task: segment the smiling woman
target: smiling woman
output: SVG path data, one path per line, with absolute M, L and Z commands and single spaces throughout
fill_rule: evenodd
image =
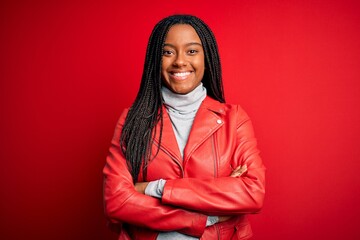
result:
M 174 15 L 160 21 L 155 27 L 149 39 L 141 85 L 136 99 L 131 108 L 125 109 L 118 122 L 104 169 L 104 191 L 105 213 L 110 221 L 119 231 L 119 239 L 155 239 L 159 240 L 172 239 L 248 239 L 253 235 L 246 214 L 260 212 L 264 197 L 265 168 L 259 155 L 250 119 L 240 106 L 225 103 L 223 91 L 220 60 L 215 38 L 212 32 L 204 22 L 196 17 L 187 15 Z

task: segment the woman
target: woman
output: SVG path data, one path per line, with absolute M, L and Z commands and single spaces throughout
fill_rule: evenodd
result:
M 246 239 L 251 237 L 252 233 L 246 214 L 259 212 L 263 204 L 264 192 L 265 169 L 259 156 L 250 120 L 246 113 L 237 105 L 225 104 L 219 55 L 214 35 L 204 22 L 196 17 L 187 15 L 174 15 L 161 20 L 154 28 L 149 40 L 141 84 L 138 94 L 131 108 L 125 110 L 118 121 L 104 172 L 104 192 L 105 212 L 113 226 L 117 226 L 119 231 L 119 239 Z

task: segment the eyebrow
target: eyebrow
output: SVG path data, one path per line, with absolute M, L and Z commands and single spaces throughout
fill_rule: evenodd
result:
M 197 45 L 202 47 L 202 44 L 197 42 L 191 42 L 184 45 L 186 46 Z M 174 48 L 175 48 L 175 46 L 169 43 L 164 43 L 164 47 L 167 46 Z

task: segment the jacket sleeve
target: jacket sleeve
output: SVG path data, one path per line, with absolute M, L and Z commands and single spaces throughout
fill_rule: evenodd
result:
M 139 227 L 143 227 L 159 231 L 177 231 L 194 236 L 201 236 L 205 228 L 207 216 L 202 214 L 182 209 L 177 207 L 164 205 L 160 200 L 138 193 L 135 189 L 130 172 L 128 170 L 126 161 L 120 149 L 119 142 L 121 131 L 126 115 L 126 110 L 122 115 L 116 127 L 115 132 L 103 172 L 104 176 L 104 201 L 105 213 L 108 219 L 113 223 L 120 223 L 125 222 Z
M 236 143 L 232 159 L 237 166 L 242 165 L 246 165 L 248 170 L 245 174 L 239 177 L 230 177 L 226 176 L 217 178 L 202 179 L 192 178 L 187 178 L 168 180 L 165 185 L 162 198 L 162 203 L 199 211 L 211 215 L 231 215 L 247 213 L 256 213 L 262 208 L 265 191 L 265 168 L 261 160 L 254 135 L 252 124 L 245 112 L 239 106 L 238 110 L 236 128 Z

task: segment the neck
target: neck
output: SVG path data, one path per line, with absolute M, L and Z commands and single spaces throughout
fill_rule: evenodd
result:
M 162 88 L 162 92 L 164 103 L 167 109 L 171 111 L 175 111 L 181 114 L 187 114 L 192 112 L 196 112 L 200 105 L 203 100 L 205 99 L 206 95 L 206 90 L 201 82 L 195 89 L 190 92 L 186 94 L 178 94 L 173 92 L 167 88 L 163 86 Z

